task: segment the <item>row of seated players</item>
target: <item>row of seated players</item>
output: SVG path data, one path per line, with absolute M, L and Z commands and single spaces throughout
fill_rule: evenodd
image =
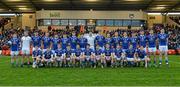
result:
M 82 67 L 86 67 L 88 66 L 96 68 L 97 66 L 101 66 L 101 68 L 106 67 L 108 63 L 112 67 L 117 67 L 121 66 L 122 67 L 126 65 L 136 65 L 140 66 L 140 62 L 144 62 L 144 65 L 147 69 L 148 63 L 150 60 L 146 55 L 146 51 L 145 53 L 144 48 L 142 45 L 139 49 L 133 49 L 132 45 L 131 45 L 128 47 L 130 48 L 125 51 L 124 52 L 119 44 L 117 44 L 117 49 L 111 49 L 109 44 L 106 44 L 104 50 L 100 49 L 100 45 L 96 45 L 96 49 L 95 50 L 91 49 L 89 43 L 86 47 L 86 49 L 82 50 L 78 44 L 76 50 L 72 50 L 70 45 L 68 45 L 66 50 L 63 50 L 60 44 L 58 45 L 58 49 L 53 52 L 48 46 L 47 50 L 44 53 L 36 46 L 34 51 L 33 52 L 32 57 L 34 61 L 33 63 L 33 67 L 46 66 L 71 67 L 75 67 L 77 66 Z

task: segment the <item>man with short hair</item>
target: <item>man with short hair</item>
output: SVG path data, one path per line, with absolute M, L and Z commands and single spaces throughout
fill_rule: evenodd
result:
M 32 40 L 30 36 L 28 36 L 28 32 L 26 32 L 28 31 L 24 32 L 24 36 L 21 38 L 22 48 L 22 58 L 21 67 L 23 67 L 24 63 L 24 59 L 27 58 L 28 60 L 27 64 L 29 68 L 30 64 L 30 56 L 29 58 L 30 54 L 31 42 Z
M 20 43 L 20 39 L 18 38 L 16 33 L 14 33 L 13 36 L 9 42 L 8 42 L 11 46 L 10 50 L 11 48 L 11 64 L 13 68 L 15 63 L 17 68 L 19 65 L 18 60 L 19 62 L 18 58 L 19 52 Z M 16 59 L 16 63 L 15 61 Z

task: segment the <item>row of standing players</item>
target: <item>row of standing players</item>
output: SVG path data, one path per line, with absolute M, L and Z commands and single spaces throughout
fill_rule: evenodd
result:
M 29 47 L 25 41 L 27 42 L 27 37 L 30 37 L 29 42 L 32 42 L 33 48 L 34 46 L 33 51 L 34 65 L 38 65 L 43 63 L 45 62 L 48 63 L 43 65 L 46 65 L 55 61 L 56 61 L 56 65 L 61 66 L 63 65 L 66 66 L 76 65 L 76 61 L 78 61 L 81 66 L 87 65 L 88 61 L 91 66 L 96 67 L 97 61 L 100 60 L 101 66 L 102 67 L 106 66 L 108 61 L 109 61 L 111 66 L 117 66 L 118 64 L 122 66 L 125 64 L 125 61 L 130 61 L 130 65 L 132 62 L 132 65 L 136 64 L 138 65 L 137 61 L 144 61 L 145 63 L 145 67 L 147 67 L 148 63 L 150 60 L 149 55 L 145 55 L 148 53 L 152 54 L 154 57 L 154 65 L 156 65 L 156 60 L 155 55 L 157 42 L 158 42 L 160 52 L 159 65 L 163 64 L 162 63 L 162 54 L 164 54 L 166 59 L 166 63 L 168 66 L 168 61 L 167 52 L 168 48 L 167 45 L 168 39 L 168 35 L 164 33 L 164 29 L 162 29 L 160 34 L 156 35 L 152 33 L 154 32 L 151 29 L 149 35 L 144 35 L 144 31 L 141 31 L 139 36 L 136 36 L 133 32 L 132 37 L 128 37 L 126 31 L 123 35 L 123 37 L 119 37 L 118 33 L 116 32 L 115 31 L 114 37 L 111 38 L 109 33 L 106 38 L 100 34 L 95 37 L 93 42 L 89 42 L 88 39 L 94 37 L 90 34 L 87 38 L 83 37 L 83 35 L 79 38 L 76 37 L 74 32 L 70 38 L 69 37 L 68 39 L 66 35 L 63 35 L 63 38 L 59 39 L 57 34 L 53 39 L 49 37 L 48 33 L 43 37 L 38 36 L 38 33 L 34 33 L 36 34 L 32 38 L 27 35 L 29 34 L 24 34 L 26 35 L 21 38 L 22 44 L 22 53 L 28 55 Z M 13 60 L 16 53 L 17 55 L 18 48 L 18 44 L 20 41 L 15 34 L 13 37 L 10 42 L 12 42 L 11 47 L 11 52 L 12 58 Z M 40 49 L 40 48 L 42 44 L 42 55 Z M 90 46 L 95 43 L 95 47 Z M 23 41 L 26 46 L 23 47 Z M 116 61 L 121 61 L 120 64 Z M 40 64 L 39 58 L 42 62 Z M 21 66 L 23 66 L 23 62 L 22 61 Z M 35 47 L 39 49 L 35 50 Z M 14 61 L 12 61 L 12 64 L 14 64 Z M 140 50 L 140 49 L 144 49 L 145 50 Z M 70 51 L 67 50 L 69 49 Z

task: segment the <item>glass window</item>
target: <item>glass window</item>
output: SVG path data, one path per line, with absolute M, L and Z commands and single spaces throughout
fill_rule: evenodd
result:
M 137 26 L 137 27 L 141 25 L 139 24 L 141 24 L 139 20 L 133 20 L 132 22 L 132 26 Z
M 61 25 L 68 25 L 68 20 L 61 20 Z
M 78 20 L 78 25 L 86 25 L 86 20 Z
M 69 20 L 69 25 L 77 25 L 77 20 Z
M 46 20 L 48 19 L 44 20 L 44 25 L 51 25 L 51 20 Z
M 44 24 L 42 19 L 38 20 L 38 26 L 43 26 Z
M 131 20 L 124 20 L 123 22 L 123 26 L 126 26 L 131 25 Z
M 52 25 L 60 25 L 60 20 L 52 20 Z
M 106 25 L 109 26 L 113 26 L 114 25 L 114 21 L 112 20 L 106 20 Z
M 97 26 L 104 26 L 105 24 L 105 20 L 97 20 Z
M 122 26 L 122 20 L 115 20 L 114 23 L 115 26 Z

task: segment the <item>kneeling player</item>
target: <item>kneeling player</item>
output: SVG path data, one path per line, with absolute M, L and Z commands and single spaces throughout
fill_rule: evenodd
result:
M 137 62 L 142 62 L 140 61 L 145 62 L 145 68 L 147 68 L 148 62 L 151 60 L 146 56 L 146 52 L 144 51 L 144 47 L 142 46 L 141 45 L 140 50 L 137 51 Z
M 117 47 L 115 52 L 116 60 L 115 58 L 116 67 L 120 66 L 123 67 L 123 63 L 125 58 L 125 55 L 120 45 L 117 45 Z
M 95 66 L 93 67 L 97 68 L 95 67 L 101 63 L 102 65 L 103 62 L 101 58 L 102 58 L 102 53 L 104 52 L 100 49 L 99 45 L 96 45 L 96 48 L 94 53 L 95 61 Z
M 53 53 L 50 49 L 50 47 L 48 47 L 46 51 L 43 53 L 43 57 L 42 61 L 44 65 L 51 66 L 53 66 L 54 61 L 53 57 Z
M 91 49 L 89 44 L 88 44 L 85 50 L 84 54 L 86 65 L 86 66 L 90 65 L 92 68 L 94 65 L 94 60 L 95 62 L 93 55 L 93 50 Z
M 64 51 L 62 49 L 60 44 L 58 44 L 58 49 L 55 50 L 55 58 L 57 66 L 58 67 L 62 66 L 62 62 Z
M 132 45 L 130 45 L 128 50 L 126 50 L 126 60 L 128 63 L 128 65 L 133 65 L 136 61 L 135 53 L 136 51 L 137 50 L 133 49 Z
M 82 51 L 79 44 L 78 44 L 74 53 L 76 54 L 74 55 L 73 56 L 73 66 L 75 67 L 78 62 L 80 65 L 80 59 L 82 56 Z
M 63 61 L 65 65 L 65 67 L 68 67 L 66 66 L 71 67 L 72 61 L 72 51 L 70 45 L 68 45 L 67 48 L 67 50 L 65 50 L 64 55 L 65 55 L 63 59 L 65 61 Z
M 113 65 L 112 62 L 113 64 L 112 57 L 112 50 L 110 49 L 110 45 L 108 44 L 107 43 L 105 49 L 103 53 L 104 57 L 102 58 L 103 62 L 103 66 L 100 67 L 104 68 L 102 67 L 107 66 L 108 63 L 111 63 L 111 67 Z
M 31 67 L 35 68 L 40 66 L 42 58 L 42 52 L 43 51 L 39 50 L 38 46 L 35 46 L 34 51 L 32 53 L 33 62 L 33 66 Z

